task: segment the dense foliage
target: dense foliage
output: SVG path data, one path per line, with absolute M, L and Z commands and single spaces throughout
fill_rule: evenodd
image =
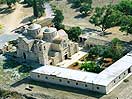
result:
M 6 0 L 6 2 L 9 8 L 11 8 L 11 5 L 16 3 L 18 1 L 16 0 Z
M 54 12 L 55 16 L 52 22 L 53 22 L 56 28 L 59 29 L 64 29 L 64 25 L 62 23 L 64 19 L 64 17 L 62 11 L 57 9 L 54 9 Z
M 123 0 L 118 4 L 116 5 L 116 9 L 125 14 L 126 15 L 132 15 L 132 0 Z
M 81 5 L 80 9 L 80 13 L 85 14 L 83 15 L 87 15 L 88 12 L 91 12 L 92 8 L 91 4 L 84 4 L 82 5 Z
M 120 58 L 125 54 L 125 49 L 123 44 L 119 39 L 115 38 L 116 39 L 113 39 L 109 45 L 110 46 L 102 46 L 98 45 L 90 49 L 89 54 L 90 56 L 94 55 L 106 58 L 111 58 L 115 61 L 116 61 Z
M 33 6 L 33 0 L 24 0 L 23 4 L 24 3 L 26 4 L 30 7 Z
M 103 33 L 103 35 L 105 31 L 110 28 L 116 26 L 120 26 L 120 30 L 122 31 L 126 31 L 127 33 L 128 35 L 128 33 L 132 34 L 132 0 L 123 0 L 118 4 L 114 5 L 110 5 L 103 7 L 102 8 L 98 7 L 95 9 L 94 13 L 90 19 L 89 22 L 95 25 L 96 26 L 100 27 Z
M 82 62 L 80 69 L 85 71 L 97 73 L 101 72 L 101 71 L 104 69 L 100 68 L 100 66 L 98 66 L 95 62 L 91 61 L 87 61 L 83 63 Z
M 92 0 L 70 0 L 70 2 L 71 2 L 73 7 L 76 8 L 80 7 L 82 4 L 90 4 L 91 5 L 92 4 Z
M 116 6 L 116 10 L 120 11 L 123 15 L 121 18 L 122 18 L 120 26 L 120 30 L 123 31 L 127 32 L 128 35 L 129 33 L 132 34 L 132 0 L 123 0 L 118 4 Z
M 96 26 L 100 27 L 103 33 L 105 33 L 106 30 L 112 27 L 117 26 L 120 24 L 122 13 L 120 11 L 116 10 L 110 5 L 108 6 L 106 6 L 101 8 L 97 7 L 95 10 L 95 11 L 93 15 L 90 19 L 89 22 L 95 25 Z
M 0 0 L 0 4 L 6 3 L 6 0 Z
M 44 3 L 45 3 L 44 0 L 33 0 L 33 12 L 35 17 L 39 17 L 43 16 L 44 12 L 45 12 Z
M 73 41 L 78 41 L 78 36 L 83 33 L 80 27 L 73 27 L 68 30 L 67 31 L 69 38 L 70 39 Z

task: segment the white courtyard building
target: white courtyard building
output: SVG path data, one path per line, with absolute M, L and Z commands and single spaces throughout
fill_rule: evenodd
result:
M 71 87 L 84 89 L 101 93 L 106 94 L 108 94 L 110 92 L 126 78 L 131 74 L 132 70 L 132 52 L 129 53 L 120 59 L 104 70 L 98 74 L 94 73 L 87 72 L 74 70 L 69 69 L 65 68 L 58 67 L 46 65 L 41 67 L 37 69 L 32 71 L 30 75 L 33 80 L 42 81 L 42 82 L 46 82 L 63 85 L 65 86 L 69 86 Z

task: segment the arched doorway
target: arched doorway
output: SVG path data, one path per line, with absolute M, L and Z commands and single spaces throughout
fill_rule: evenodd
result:
M 67 54 L 64 56 L 65 60 L 68 59 L 68 55 Z
M 23 53 L 23 58 L 26 59 L 26 55 L 27 54 Z

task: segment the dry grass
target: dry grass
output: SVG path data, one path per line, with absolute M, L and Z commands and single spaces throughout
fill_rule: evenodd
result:
M 68 3 L 67 0 L 63 0 L 57 1 L 58 0 L 53 0 L 51 3 L 51 4 L 56 6 L 57 8 L 62 10 L 65 18 L 64 17 L 63 25 L 64 23 L 67 27 L 74 26 L 80 26 L 81 28 L 85 28 L 96 29 L 100 30 L 100 28 L 96 27 L 92 24 L 89 21 L 90 16 L 85 17 L 83 18 L 79 16 L 81 15 L 78 10 L 79 9 L 75 9 L 71 8 L 71 4 Z M 107 30 L 107 32 L 111 32 L 112 33 L 104 37 L 107 38 L 105 39 L 112 40 L 114 38 L 118 38 L 124 41 L 131 41 L 132 39 L 132 35 L 127 35 L 129 36 L 123 35 L 127 33 L 123 32 L 121 32 L 119 31 L 119 27 L 115 27 L 113 28 L 109 28 L 111 29 Z M 100 6 L 98 7 L 111 3 L 109 2 L 113 1 L 114 5 L 115 4 L 120 1 L 122 0 L 94 0 L 93 1 L 93 5 L 94 7 L 97 6 L 95 7 Z

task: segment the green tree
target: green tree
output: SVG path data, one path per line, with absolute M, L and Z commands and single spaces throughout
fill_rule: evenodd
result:
M 79 0 L 72 0 L 71 3 L 72 1 L 72 6 L 73 8 L 77 8 L 81 6 L 81 1 Z
M 52 22 L 53 22 L 56 28 L 59 29 L 64 28 L 64 24 L 63 26 L 62 23 L 64 19 L 64 18 L 63 14 L 61 10 L 55 9 L 54 12 L 55 16 Z
M 82 62 L 80 69 L 85 71 L 97 73 L 101 72 L 101 71 L 104 69 L 100 68 L 100 66 L 98 66 L 95 62 L 91 61 L 87 61 L 83 63 Z
M 125 31 L 127 34 L 125 35 L 132 34 L 132 16 L 128 15 L 126 16 L 125 14 L 122 18 L 122 20 L 120 26 L 120 31 L 123 31 L 121 32 Z
M 18 1 L 16 0 L 6 0 L 6 2 L 9 8 L 11 8 L 11 5 L 16 3 Z
M 0 0 L 0 4 L 2 4 L 6 3 L 6 0 Z
M 122 16 L 122 13 L 120 11 L 114 10 L 114 8 L 110 5 L 105 7 L 100 8 L 98 7 L 96 8 L 94 13 L 92 17 L 90 18 L 89 22 L 95 25 L 96 26 L 100 27 L 102 31 L 103 35 L 105 35 L 105 31 L 110 28 L 115 26 L 119 25 L 121 16 Z
M 29 7 L 33 6 L 33 0 L 24 0 L 24 3 L 27 4 L 28 8 Z
M 122 40 L 121 42 L 118 38 L 114 38 L 109 45 L 109 46 L 106 47 L 106 50 L 104 54 L 103 52 L 103 56 L 112 58 L 115 62 L 116 61 L 123 56 L 125 51 L 124 46 L 122 42 Z
M 110 44 L 111 48 L 110 50 L 111 52 L 111 56 L 114 60 L 118 60 L 120 58 L 124 55 L 124 49 L 125 51 L 123 44 L 118 38 L 114 38 L 111 42 L 111 46 Z
M 44 5 L 44 0 L 33 0 L 33 12 L 35 17 L 39 17 L 43 16 L 45 10 Z
M 91 4 L 83 4 L 80 8 L 80 13 L 81 13 L 85 15 L 87 15 L 88 12 L 91 12 L 92 9 Z
M 125 49 L 123 44 L 122 41 L 118 40 L 120 39 L 114 38 L 110 43 L 109 45 L 103 46 L 98 45 L 96 46 L 91 48 L 89 52 L 89 56 L 90 56 L 94 55 L 106 58 L 111 58 L 115 61 L 122 57 L 125 53 Z
M 83 33 L 81 28 L 79 27 L 73 27 L 68 30 L 67 31 L 69 38 L 70 39 L 74 41 L 78 41 L 78 39 L 79 35 Z
M 80 0 L 82 4 L 83 3 L 92 4 L 92 0 Z
M 116 5 L 117 9 L 118 10 L 125 14 L 126 15 L 132 15 L 132 0 L 123 0 L 118 4 Z

